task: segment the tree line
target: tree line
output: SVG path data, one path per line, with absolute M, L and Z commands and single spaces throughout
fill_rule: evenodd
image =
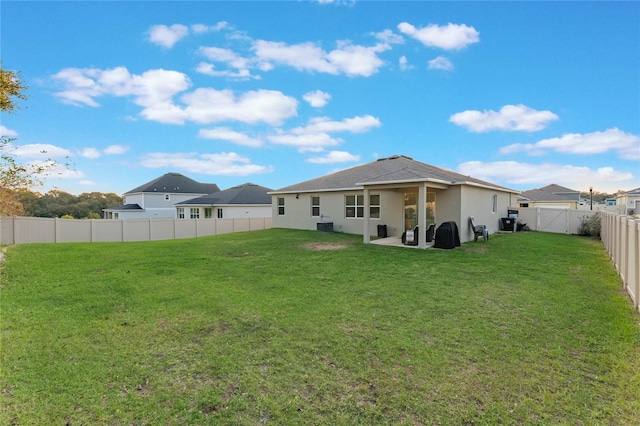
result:
M 92 192 L 75 195 L 59 190 L 52 190 L 44 194 L 27 190 L 22 190 L 13 195 L 16 202 L 11 211 L 8 211 L 7 206 L 3 206 L 3 215 L 14 215 L 38 217 L 60 217 L 80 219 L 99 219 L 103 217 L 102 209 L 115 206 L 122 205 L 122 198 L 114 193 L 110 193 Z

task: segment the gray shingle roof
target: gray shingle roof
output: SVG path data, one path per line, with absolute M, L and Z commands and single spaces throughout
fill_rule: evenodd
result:
M 521 196 L 531 201 L 541 202 L 548 201 L 546 202 L 557 201 L 579 201 L 579 192 L 556 184 L 552 184 L 541 188 L 529 190 L 522 192 Z
M 619 195 L 627 195 L 625 196 L 634 195 L 640 195 L 640 187 L 633 189 L 625 192 Z
M 228 189 L 192 199 L 176 204 L 177 205 L 233 205 L 262 204 L 270 205 L 272 201 L 268 192 L 272 191 L 271 189 L 250 183 L 245 184 L 234 187 Z
M 376 161 L 296 184 L 279 189 L 274 192 L 301 192 L 346 189 L 360 189 L 365 184 L 385 183 L 406 181 L 411 182 L 430 180 L 450 184 L 473 183 L 512 192 L 518 192 L 507 188 L 424 163 L 416 161 L 409 157 L 398 155 L 380 159 Z
M 111 207 L 102 210 L 111 210 L 126 211 L 130 211 L 143 210 L 141 206 L 138 204 L 124 204 L 126 205 L 122 205 Z
M 198 194 L 208 194 L 218 192 L 219 188 L 216 184 L 202 183 L 196 181 L 178 173 L 166 173 L 166 174 L 126 192 L 125 194 L 130 194 L 143 192 L 148 193 L 162 192 L 163 193 L 175 193 Z

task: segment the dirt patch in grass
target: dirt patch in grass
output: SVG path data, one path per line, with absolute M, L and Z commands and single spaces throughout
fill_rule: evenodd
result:
M 347 247 L 347 245 L 343 243 L 311 243 L 306 246 L 306 247 L 311 250 L 338 250 L 343 249 Z

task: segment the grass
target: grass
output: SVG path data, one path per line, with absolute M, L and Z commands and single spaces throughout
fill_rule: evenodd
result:
M 523 233 L 492 236 L 490 242 L 468 243 L 454 250 L 417 250 L 366 245 L 352 235 L 274 229 L 186 240 L 130 243 L 20 245 L 8 248 L 2 269 L 0 308 L 1 318 L 0 424 L 106 424 L 327 425 L 536 424 L 635 424 L 640 410 L 640 317 L 633 311 L 600 241 L 548 233 Z

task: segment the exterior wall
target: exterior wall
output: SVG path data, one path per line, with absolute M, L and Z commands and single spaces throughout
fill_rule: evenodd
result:
M 297 199 L 295 194 L 274 195 L 272 201 L 273 227 L 313 230 L 317 230 L 317 222 L 333 222 L 333 227 L 334 231 L 355 234 L 362 234 L 363 226 L 362 218 L 345 218 L 345 195 L 362 195 L 364 191 L 349 191 L 347 192 L 300 193 Z M 311 216 L 311 196 L 316 196 L 320 197 L 320 217 L 315 217 Z M 285 198 L 285 214 L 282 216 L 278 214 L 278 198 Z
M 210 207 L 212 216 L 210 219 L 214 219 L 217 218 L 217 209 L 223 209 L 223 219 L 254 218 L 270 218 L 272 214 L 272 209 L 270 205 L 232 205 L 208 206 L 186 205 L 181 205 L 183 206 L 174 207 L 174 216 L 171 217 L 177 217 L 177 207 L 184 208 L 185 212 L 185 219 L 190 219 L 190 208 L 199 208 L 199 219 L 205 219 L 205 209 Z
M 461 219 L 462 197 L 462 186 L 455 186 L 445 190 L 440 190 L 436 192 L 436 230 L 442 222 L 454 221 L 458 226 L 460 231 L 462 231 Z M 461 241 L 466 241 L 463 237 L 463 232 L 460 232 Z
M 474 235 L 469 224 L 469 218 L 473 216 L 475 225 L 486 225 L 488 230 L 489 234 L 495 233 L 501 229 L 501 219 L 508 217 L 508 211 L 511 205 L 516 203 L 517 199 L 516 194 L 507 193 L 485 188 L 469 186 L 464 186 L 462 189 L 460 216 L 458 223 L 461 241 L 468 241 L 473 240 Z M 494 195 L 496 200 L 495 211 L 494 210 Z
M 363 218 L 347 218 L 345 211 L 345 196 L 350 195 L 363 195 L 365 191 L 348 191 L 344 192 L 334 192 L 300 193 L 297 199 L 295 194 L 272 195 L 272 208 L 273 227 L 313 230 L 317 230 L 317 222 L 333 222 L 334 231 L 362 235 L 364 227 Z M 400 236 L 404 230 L 402 226 L 402 194 L 394 191 L 384 191 L 372 190 L 369 194 L 380 195 L 380 219 L 370 219 L 369 231 L 372 236 L 377 235 L 377 224 L 386 224 L 388 235 Z M 320 217 L 311 216 L 311 196 L 320 196 Z M 285 216 L 278 215 L 278 199 L 281 197 L 285 199 Z

